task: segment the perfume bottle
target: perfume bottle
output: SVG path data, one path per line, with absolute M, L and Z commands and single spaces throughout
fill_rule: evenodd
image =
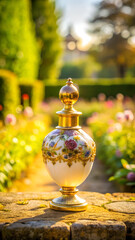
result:
M 50 203 L 50 207 L 55 210 L 64 211 L 82 211 L 86 210 L 87 206 L 87 202 L 83 199 L 82 199 L 77 195 L 78 189 L 75 188 L 82 183 L 87 177 L 91 171 L 96 152 L 96 148 L 95 143 L 91 137 L 83 131 L 79 125 L 79 117 L 82 113 L 77 111 L 73 108 L 73 104 L 78 100 L 79 93 L 76 87 L 74 86 L 71 78 L 69 78 L 66 83 L 66 85 L 62 87 L 59 93 L 59 98 L 64 104 L 64 108 L 60 111 L 57 112 L 58 116 L 58 126 L 52 131 L 44 138 L 42 146 L 43 160 L 46 165 L 48 171 L 51 176 L 56 183 L 60 186 L 61 197 L 53 199 Z

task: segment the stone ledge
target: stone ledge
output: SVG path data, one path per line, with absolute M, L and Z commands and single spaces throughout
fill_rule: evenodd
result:
M 80 240 L 84 240 L 88 239 L 93 240 L 124 240 L 126 239 L 135 240 L 135 194 L 127 193 L 102 194 L 90 192 L 79 192 L 80 197 L 87 199 L 88 205 L 88 209 L 84 212 L 60 212 L 49 209 L 49 201 L 56 197 L 60 196 L 60 192 L 52 192 L 50 193 L 0 193 L 0 239 L 5 240 L 13 239 L 18 240 L 46 239 L 47 240 L 53 239 L 54 240 L 65 240 L 69 239 Z

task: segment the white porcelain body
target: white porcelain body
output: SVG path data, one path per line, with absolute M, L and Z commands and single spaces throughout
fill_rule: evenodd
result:
M 49 173 L 54 180 L 59 186 L 64 187 L 75 187 L 79 185 L 86 179 L 90 172 L 92 168 L 93 163 L 95 156 L 95 150 L 96 152 L 95 144 L 91 137 L 86 134 L 82 129 L 76 130 L 67 130 L 55 129 L 46 136 L 43 142 L 42 148 L 43 154 L 43 158 Z

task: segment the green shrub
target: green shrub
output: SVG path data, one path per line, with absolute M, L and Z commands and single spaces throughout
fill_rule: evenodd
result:
M 99 108 L 102 108 L 104 104 L 104 110 L 95 114 L 94 114 L 87 119 L 87 123 L 88 123 L 93 134 L 93 137 L 96 143 L 97 147 L 97 158 L 103 162 L 106 166 L 106 171 L 109 176 L 112 176 L 108 179 L 111 181 L 114 180 L 120 184 L 127 186 L 134 186 L 134 189 L 129 189 L 135 191 L 135 179 L 130 178 L 130 174 L 135 176 L 135 128 L 134 114 L 135 110 L 134 103 L 131 98 L 124 101 L 118 99 L 113 101 L 98 102 Z M 126 188 L 122 190 L 127 190 Z M 93 103 L 90 104 L 93 105 Z
M 32 83 L 26 82 L 24 82 L 20 84 L 19 85 L 20 90 L 21 94 L 21 104 L 23 104 L 22 95 L 24 94 L 28 94 L 29 96 L 29 105 L 34 109 L 32 110 L 36 111 L 39 103 L 43 100 L 44 96 L 44 86 L 43 82 L 39 81 L 36 81 Z
M 73 61 L 69 62 L 65 62 L 62 67 L 61 70 L 60 76 L 58 77 L 61 79 L 70 77 L 69 76 L 69 72 L 73 79 L 74 78 L 86 78 L 92 76 L 93 72 L 97 72 L 100 68 L 100 65 L 96 62 L 92 56 L 86 56 L 82 59 L 77 59 Z
M 18 127 L 14 126 L 7 126 L 3 129 L 1 127 L 2 133 L 0 136 L 1 149 L 0 154 L 0 192 L 3 191 L 12 186 L 12 184 L 15 179 L 19 179 L 21 177 L 21 173 L 22 171 L 26 171 L 28 167 L 28 165 L 32 164 L 33 161 L 35 156 L 41 151 L 41 147 L 44 136 L 48 133 L 50 124 L 50 119 L 48 115 L 40 116 L 37 121 L 37 118 L 27 119 L 20 115 L 18 123 Z
M 8 71 L 4 70 L 0 70 L 0 105 L 2 105 L 2 111 L 0 111 L 0 116 L 1 118 L 6 116 L 9 113 L 13 113 L 14 115 L 17 106 L 19 103 L 19 89 L 17 84 L 17 80 L 16 76 L 12 73 Z
M 34 28 L 32 25 L 32 20 L 30 14 L 30 5 L 29 0 L 18 0 L 20 1 L 13 0 L 8 1 L 0 1 L 0 68 L 8 69 L 13 72 L 20 77 L 24 77 L 28 78 L 32 80 L 37 77 L 38 65 L 38 56 L 36 40 L 34 34 Z
M 126 96 L 133 97 L 135 94 L 135 84 L 132 79 L 131 83 L 125 82 L 121 82 L 121 79 L 103 79 L 98 80 L 84 79 L 75 79 L 74 82 L 75 85 L 79 87 L 80 97 L 85 99 L 90 100 L 95 97 L 97 97 L 99 93 L 104 93 L 107 97 L 112 96 L 114 97 L 118 94 L 116 93 L 121 93 Z M 46 98 L 53 97 L 58 97 L 59 91 L 62 86 L 65 85 L 66 81 L 67 80 L 59 80 L 58 82 L 57 80 L 57 85 L 46 84 L 45 87 L 45 96 Z

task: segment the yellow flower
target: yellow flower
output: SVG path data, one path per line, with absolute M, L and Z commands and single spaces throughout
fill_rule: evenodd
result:
M 74 139 L 79 140 L 80 140 L 80 137 L 78 136 L 74 136 Z

